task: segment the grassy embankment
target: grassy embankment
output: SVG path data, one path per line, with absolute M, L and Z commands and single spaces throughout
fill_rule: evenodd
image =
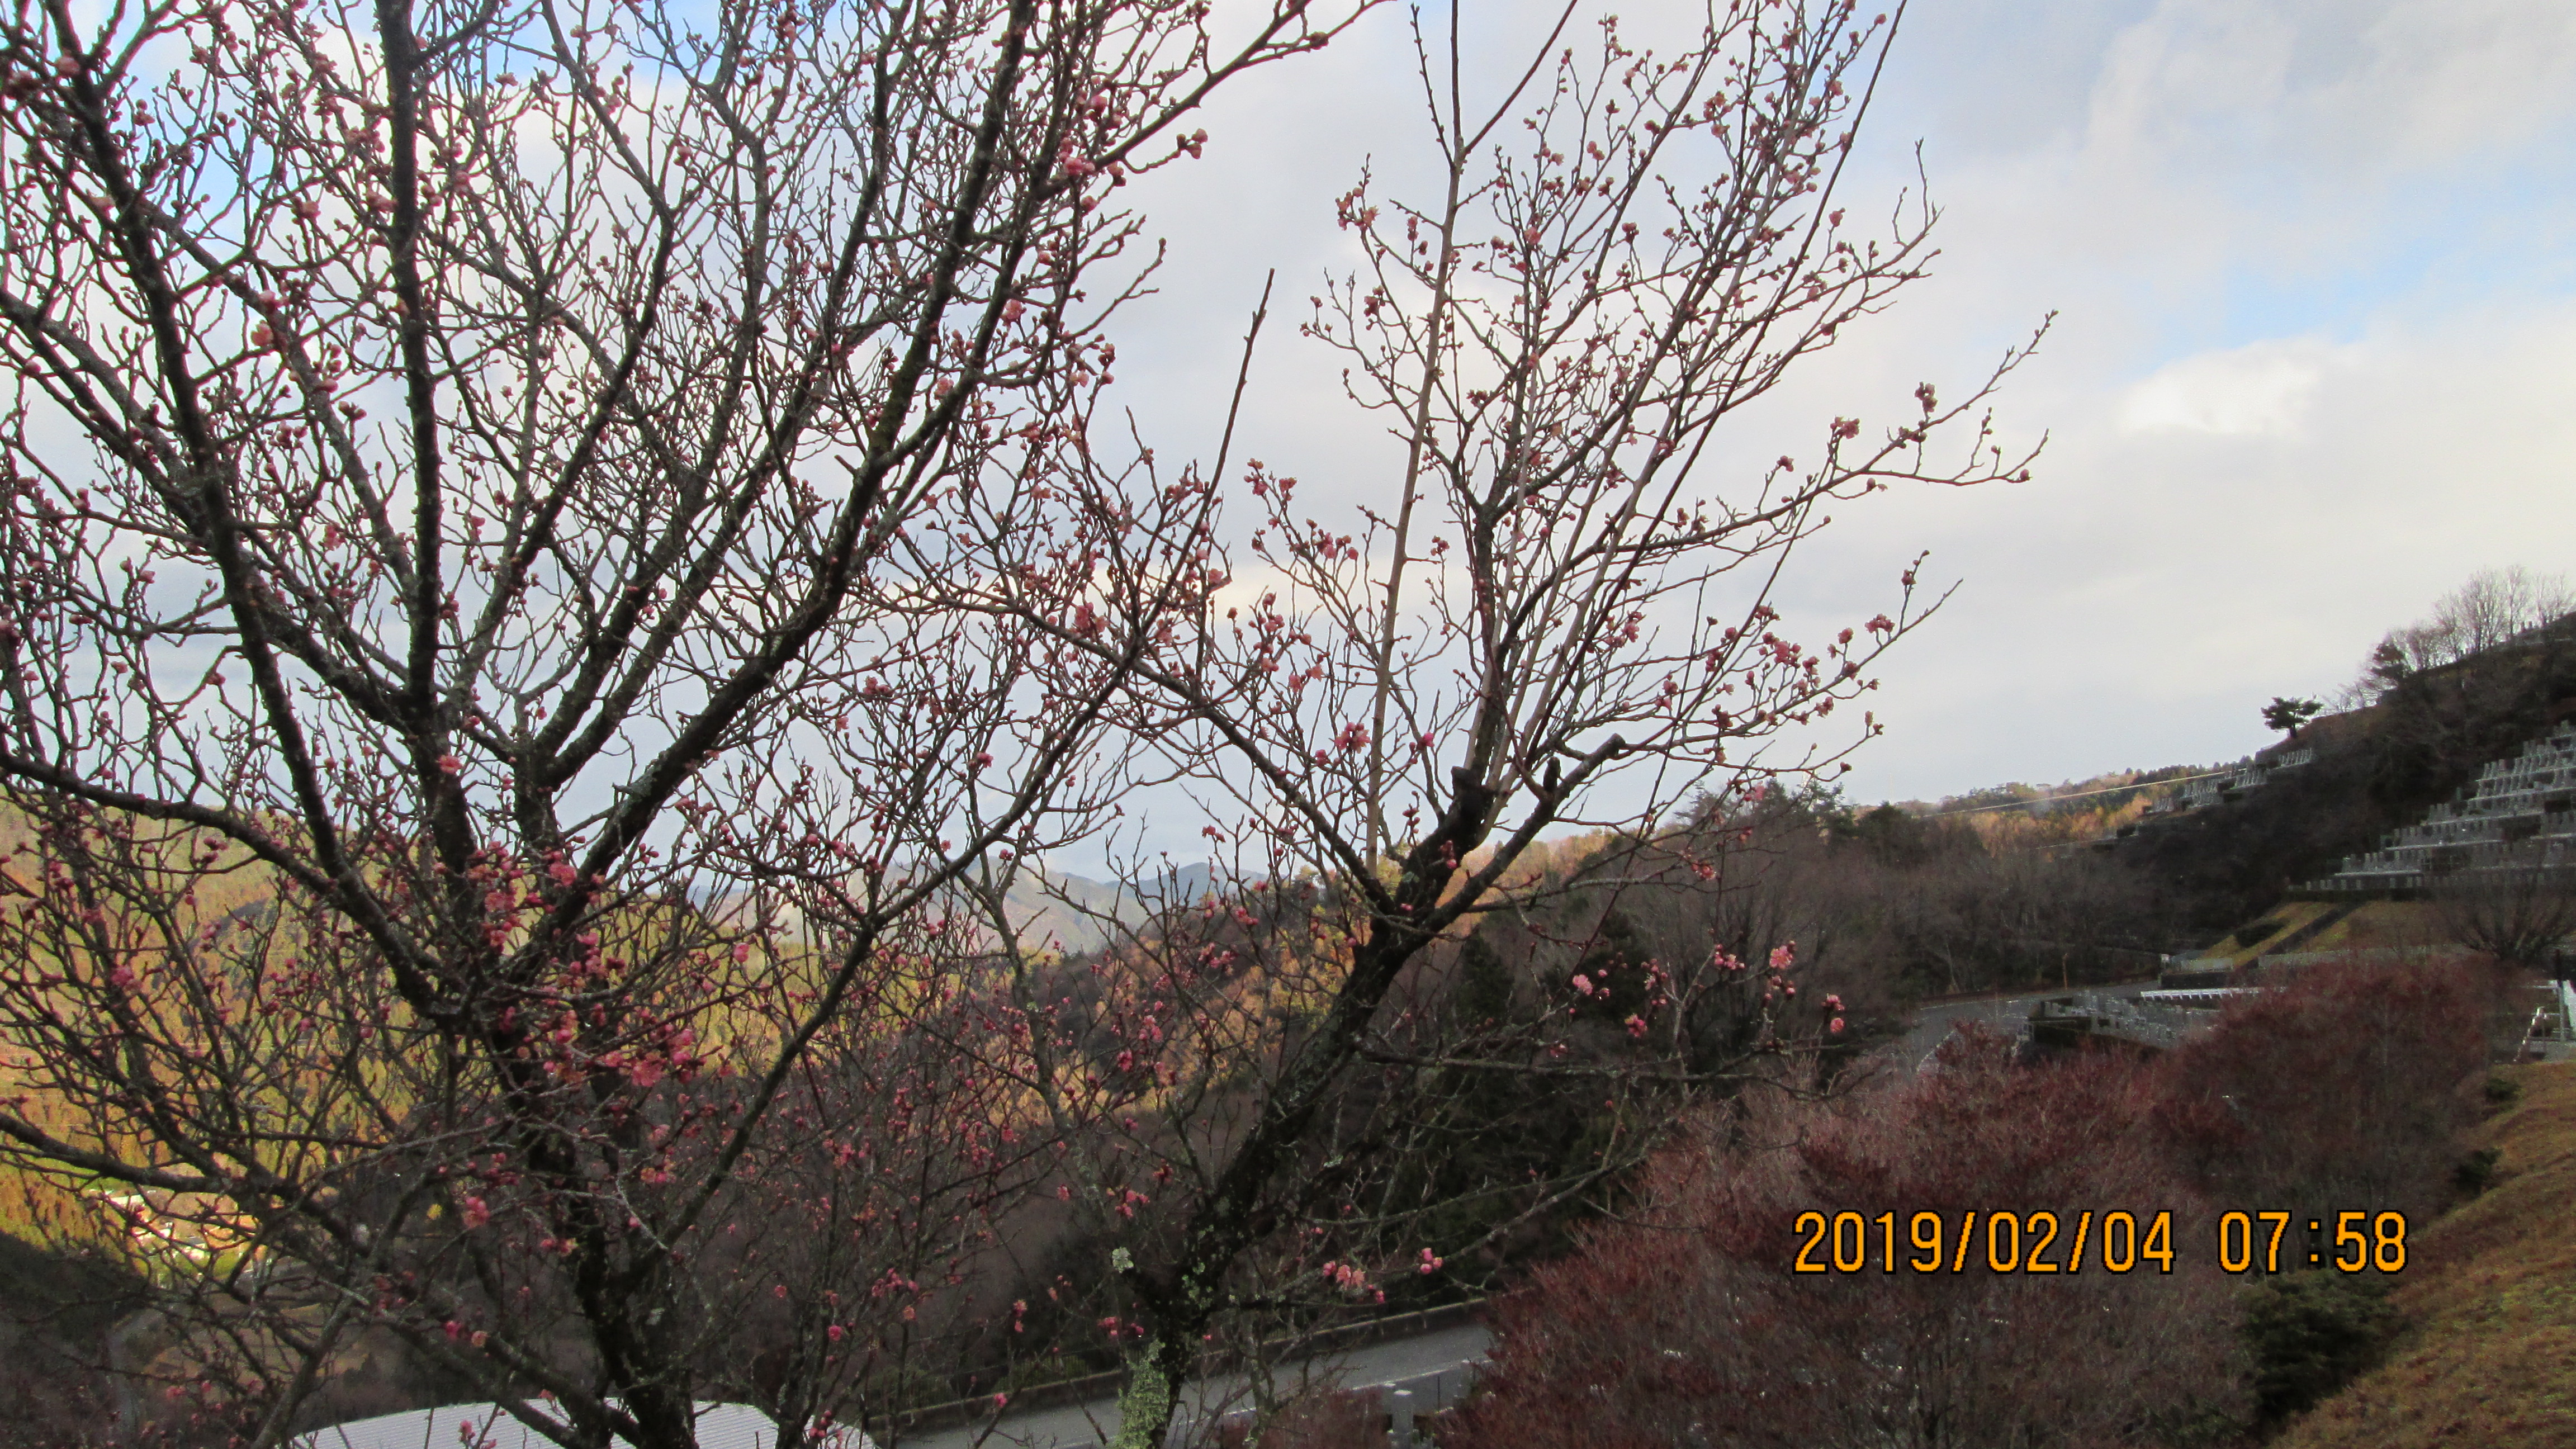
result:
M 2478 1128 L 2473 1146 L 2497 1149 L 2494 1183 L 2486 1192 L 2417 1233 L 2406 1279 L 2393 1298 L 2414 1321 L 2380 1365 L 2289 1427 L 2272 1449 L 2410 1449 L 2414 1446 L 2469 1444 L 2515 1449 L 2576 1444 L 2576 1251 L 2576 1093 L 2576 1062 L 2504 1069 L 2522 1091 L 2516 1103 Z

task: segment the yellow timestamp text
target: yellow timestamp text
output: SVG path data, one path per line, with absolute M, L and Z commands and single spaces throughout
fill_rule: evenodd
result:
M 1935 1212 L 1802 1212 L 1795 1217 L 1793 1272 L 1802 1274 L 1919 1273 L 2075 1274 L 2087 1271 L 2126 1274 L 2150 1268 L 2163 1275 L 2174 1271 L 2176 1252 L 2172 1211 L 2081 1210 Z M 2228 1273 L 2277 1272 L 2300 1266 L 2331 1267 L 2347 1273 L 2402 1271 L 2406 1263 L 2407 1217 L 2399 1211 L 2348 1211 L 2307 1219 L 2308 1236 L 2284 1242 L 2297 1215 L 2287 1211 L 2228 1211 L 2218 1216 L 2214 1234 L 2217 1264 Z
M 2408 1222 L 2404 1212 L 2341 1211 L 2331 1215 L 2332 1241 L 2326 1240 L 2327 1218 L 2308 1217 L 2305 1241 L 2293 1239 L 2285 1256 L 2283 1237 L 2296 1215 L 2287 1211 L 2223 1212 L 2216 1225 L 2219 1266 L 2232 1273 L 2283 1271 L 2285 1259 L 2290 1266 L 2330 1267 L 2345 1273 L 2372 1271 L 2395 1274 L 2406 1267 Z
M 1955 1220 L 1935 1211 L 1878 1214 L 1803 1212 L 1794 1221 L 1802 1241 L 1792 1266 L 1796 1273 L 1916 1272 L 2077 1273 L 2092 1265 L 2105 1272 L 2124 1275 L 2150 1264 L 2160 1274 L 2174 1271 L 2172 1212 L 2086 1211 L 2063 1213 L 2052 1211 L 1965 1211 Z

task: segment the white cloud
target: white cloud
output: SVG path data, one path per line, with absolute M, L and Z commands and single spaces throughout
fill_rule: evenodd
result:
M 2351 678 L 2372 642 L 2480 567 L 2510 563 L 2564 572 L 2576 515 L 2576 298 L 2549 305 L 2455 316 L 2436 328 L 2381 330 L 2305 373 L 2297 433 L 2123 427 L 2124 404 L 2068 405 L 2039 481 L 2023 488 L 1911 500 L 1837 544 L 1826 588 L 1856 589 L 1899 540 L 1931 545 L 1936 566 L 1966 580 L 1956 604 L 1890 670 L 1879 711 L 1892 731 L 1863 761 L 1855 785 L 1868 794 L 1925 795 L 2007 778 L 2060 779 L 2117 767 L 2231 759 L 2267 741 L 2255 708 L 2275 693 L 2327 694 Z
M 2329 368 L 2352 365 L 2354 350 L 2334 348 L 2316 338 L 2265 340 L 2238 348 L 2199 354 L 2171 363 L 2125 392 L 2117 407 L 2117 427 L 2123 434 L 2175 430 L 2234 436 L 2295 434 Z
M 1872 704 L 1891 731 L 1859 757 L 1856 793 L 1899 798 L 2132 765 L 2229 759 L 2267 741 L 2255 711 L 2272 693 L 2325 693 L 2348 678 L 2371 642 L 2484 565 L 2566 570 L 2576 530 L 2576 8 L 2558 0 L 1955 0 L 1910 11 L 1848 197 L 1866 215 L 1911 184 L 1918 136 L 1945 216 L 1934 277 L 1741 419 L 1726 448 L 1747 460 L 1806 451 L 1830 417 L 1901 415 L 1916 381 L 1935 380 L 1946 398 L 2052 308 L 2061 324 L 1998 407 L 2009 436 L 2053 435 L 2031 485 L 1891 494 L 1843 511 L 1791 584 L 1793 611 L 1834 627 L 1883 607 L 1907 558 L 1931 548 L 1930 578 L 1965 581 L 1955 604 L 1904 649 Z M 1387 456 L 1379 421 L 1341 400 L 1336 360 L 1290 335 L 1324 267 L 1348 262 L 1329 204 L 1372 155 L 1383 178 L 1413 165 L 1423 138 L 1400 25 L 1379 22 L 1319 59 L 1257 78 L 1211 115 L 1210 170 L 1153 199 L 1175 263 L 1121 380 L 1174 432 L 1217 419 L 1261 269 L 1279 266 L 1279 291 L 1236 450 L 1301 476 L 1317 514 L 1383 486 Z

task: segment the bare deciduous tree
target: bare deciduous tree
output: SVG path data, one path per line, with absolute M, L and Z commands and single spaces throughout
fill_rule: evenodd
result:
M 1083 830 L 1107 787 L 1083 770 L 1124 673 L 1161 624 L 1194 617 L 1203 579 L 1158 575 L 1105 648 L 1064 648 L 1028 621 L 953 608 L 946 595 L 1006 576 L 1034 609 L 1084 609 L 1123 528 L 1185 536 L 1206 517 L 1197 499 L 1140 497 L 1075 464 L 1113 354 L 1102 323 L 1134 289 L 1136 219 L 1107 202 L 1128 174 L 1197 153 L 1182 118 L 1232 75 L 1324 42 L 1342 22 L 1280 0 L 1223 45 L 1187 0 L 961 0 L 857 6 L 162 0 L 101 10 L 41 2 L 0 21 L 0 346 L 12 374 L 0 534 L 0 780 L 12 830 L 0 986 L 7 1158 L 177 1241 L 157 1270 L 199 1327 L 178 1368 L 266 1446 L 357 1334 L 383 1331 L 572 1444 L 681 1449 L 728 1324 L 727 1238 L 771 1185 L 814 1168 L 814 1111 L 834 1112 L 833 1152 L 915 1162 L 926 1180 L 864 1279 L 937 1260 L 1010 1167 L 991 1104 L 958 1109 L 954 1062 L 862 1072 L 891 1033 L 948 1041 L 977 1018 L 943 980 L 939 892 L 997 840 L 1039 845 Z M 767 1391 L 794 1431 L 863 1390 L 836 1322 Z M 889 1124 L 936 1101 L 957 1114 L 927 1153 Z M 864 1233 L 870 1220 L 818 1179 L 788 1196 Z M 836 1270 L 802 1308 L 820 1329 Z
M 1595 829 L 1616 853 L 1666 850 L 1699 792 L 1744 773 L 1807 777 L 1836 763 L 1835 750 L 1757 760 L 1765 742 L 1816 725 L 1863 695 L 1871 661 L 1924 616 L 1911 568 L 1878 614 L 1797 643 L 1775 604 L 1780 569 L 1834 508 L 1902 480 L 1953 485 L 2024 474 L 1981 421 L 1988 393 L 2022 351 L 1950 401 L 1924 383 L 1889 428 L 1832 418 L 1803 466 L 1786 456 L 1715 488 L 1726 422 L 1922 275 L 1933 212 L 1900 204 L 1884 232 L 1849 224 L 1840 181 L 1892 28 L 1827 4 L 1716 4 L 1678 50 L 1650 55 L 1569 4 L 1523 68 L 1489 88 L 1460 72 L 1458 31 L 1415 31 L 1437 177 L 1424 201 L 1386 197 L 1366 178 L 1338 203 L 1364 260 L 1315 299 L 1307 334 L 1344 356 L 1352 402 L 1401 445 L 1395 470 L 1344 525 L 1313 517 L 1295 479 L 1256 462 L 1246 472 L 1258 512 L 1233 601 L 1183 660 L 1142 659 L 1125 686 L 1167 769 L 1199 790 L 1242 896 L 1181 902 L 1088 968 L 1079 994 L 1039 962 L 1019 970 L 1027 1049 L 1003 1065 L 1099 1147 L 1063 1183 L 1113 1246 L 1118 1300 L 1103 1322 L 1128 1364 L 1118 1445 L 1159 1445 L 1207 1337 L 1236 1310 L 1371 1298 L 1389 1275 L 1436 1270 L 1441 1247 L 1420 1237 L 1439 1203 L 1417 1170 L 1457 1074 L 1514 1073 L 1600 1100 L 1599 1138 L 1585 1164 L 1547 1181 L 1466 1188 L 1538 1212 L 1635 1159 L 1681 1092 L 1826 1024 L 1786 977 L 1790 955 L 1748 965 L 1718 950 L 1636 963 L 1635 1009 L 1601 1027 L 1598 983 L 1579 973 L 1541 1011 L 1484 1026 L 1440 1009 L 1420 970 L 1433 944 L 1486 918 L 1524 926 L 1549 903 L 1522 862 L 1547 833 Z M 1715 993 L 1749 993 L 1760 1023 L 1733 1057 L 1699 1058 L 1684 1027 Z M 1032 620 L 1044 612 L 999 589 L 989 607 Z M 1616 862 L 1586 873 L 1587 889 L 1616 889 Z
M 1779 747 L 1861 699 L 1872 662 L 1928 612 L 1911 567 L 1876 612 L 1793 638 L 1777 584 L 1830 510 L 1891 485 L 2026 477 L 1982 413 L 2019 349 L 1948 400 L 1925 382 L 1888 427 L 1835 416 L 1800 462 L 1737 466 L 1725 424 L 1923 274 L 1934 212 L 1900 199 L 1883 230 L 1849 223 L 1841 179 L 1892 31 L 1843 3 L 1715 5 L 1680 49 L 1653 56 L 1567 7 L 1528 64 L 1481 101 L 1449 35 L 1417 32 L 1439 183 L 1417 204 L 1358 185 L 1339 203 L 1362 269 L 1327 286 L 1307 324 L 1401 448 L 1378 504 L 1336 528 L 1299 512 L 1294 478 L 1250 464 L 1248 537 L 1223 533 L 1232 427 L 1207 470 L 1119 462 L 1091 418 L 1116 357 L 1104 324 L 1140 283 L 1118 184 L 1200 150 L 1183 121 L 1214 85 L 1328 39 L 1365 7 L 1252 6 L 1223 45 L 1197 0 L 431 6 L 177 0 L 95 18 L 52 0 L 1 26 L 0 341 L 16 376 L 0 542 L 0 783 L 12 812 L 0 1025 L 12 1047 L 7 1159 L 173 1239 L 157 1271 L 195 1330 L 177 1363 L 262 1446 L 360 1335 L 385 1333 L 569 1445 L 683 1449 L 701 1390 L 757 1396 L 796 1434 L 867 1409 L 936 1299 L 1021 1192 L 1060 1192 L 1111 1246 L 1109 1334 L 1129 1366 L 1119 1442 L 1159 1445 L 1203 1345 L 1232 1321 L 1371 1297 L 1391 1272 L 1438 1272 L 1432 1224 L 1481 1198 L 1461 1246 L 1566 1203 L 1642 1153 L 1675 1101 L 1830 1023 L 1772 954 L 1604 952 L 1502 1012 L 1453 1011 L 1432 947 L 1480 922 L 1557 931 L 1542 838 L 1597 831 L 1583 889 L 1706 870 L 1696 799 L 1835 766 L 1843 746 Z M 1088 963 L 1027 949 L 1002 902 L 1030 861 L 1105 824 L 1137 783 L 1196 793 L 1233 875 L 1211 897 L 1182 892 Z M 1509 1078 L 1603 1103 L 1586 1139 L 1528 1182 L 1458 1184 L 1431 1173 L 1478 1081 Z
M 2537 574 L 2519 565 L 2481 570 L 2437 602 L 2423 621 L 2388 633 L 2365 662 L 2362 675 L 2343 693 L 2346 706 L 2372 703 L 2409 676 L 2459 661 L 2502 644 L 2527 631 L 2576 612 L 2576 591 L 2562 575 Z
M 2496 865 L 2461 871 L 2439 878 L 2433 890 L 2440 919 L 2448 938 L 2491 956 L 2502 965 L 2527 970 L 2562 968 L 2569 939 L 2576 936 L 2576 871 L 2564 864 Z

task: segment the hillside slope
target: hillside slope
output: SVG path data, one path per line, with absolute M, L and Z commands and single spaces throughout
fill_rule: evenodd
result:
M 2576 1278 L 2576 1143 L 2576 1063 L 2505 1069 L 2523 1091 L 2517 1104 L 2481 1126 L 2473 1144 L 2500 1152 L 2492 1188 L 2417 1233 L 2406 1281 L 2394 1298 L 2415 1321 L 2383 1364 L 2291 1426 L 2273 1449 L 2410 1449 L 2414 1446 L 2472 1444 L 2507 1449 L 2576 1445 Z
M 2314 759 L 2221 803 L 2146 822 L 2110 847 L 2112 856 L 2167 889 L 2175 906 L 2191 923 L 2213 932 L 2247 920 L 2301 885 L 2332 871 L 2343 856 L 2372 848 L 2385 833 L 2422 818 L 2426 810 L 2471 784 L 2479 769 L 2576 714 L 2576 618 L 2456 662 L 2405 676 L 2372 706 L 2314 720 L 2296 741 Z M 2285 740 L 2255 757 L 2258 762 L 2291 749 Z

